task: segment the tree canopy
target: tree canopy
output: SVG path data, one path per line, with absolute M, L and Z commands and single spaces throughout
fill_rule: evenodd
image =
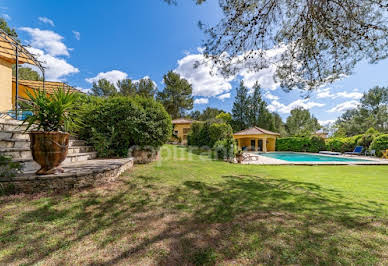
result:
M 170 71 L 164 76 L 163 80 L 165 85 L 163 91 L 158 92 L 156 97 L 164 106 L 166 110 L 171 116 L 173 118 L 177 118 L 183 116 L 186 110 L 192 110 L 193 106 L 192 86 L 187 80 L 180 77 L 180 75 L 172 71 Z
M 27 80 L 38 81 L 42 81 L 43 79 L 41 75 L 36 71 L 30 68 L 26 67 L 19 67 L 18 70 L 18 79 L 21 80 Z M 13 65 L 12 70 L 12 75 L 15 76 L 16 76 L 15 67 L 16 69 L 15 65 Z
M 384 87 L 375 87 L 366 92 L 360 100 L 360 104 L 356 108 L 348 110 L 341 115 L 337 120 L 335 124 L 338 133 L 335 135 L 354 136 L 352 135 L 362 134 L 370 128 L 374 128 L 378 131 L 388 133 L 388 88 Z
M 309 110 L 305 109 L 301 107 L 298 107 L 292 110 L 291 109 L 290 116 L 287 118 L 286 123 L 286 128 L 289 135 L 294 136 L 308 136 L 314 133 L 321 128 L 321 127 L 318 122 L 318 121 L 314 116 L 310 114 Z
M 201 24 L 208 38 L 204 41 L 205 55 L 212 59 L 225 75 L 235 74 L 242 68 L 248 68 L 255 71 L 268 67 L 272 65 L 276 66 L 276 78 L 281 84 L 283 88 L 291 89 L 296 87 L 311 90 L 324 83 L 331 82 L 343 76 L 351 73 L 358 61 L 365 60 L 375 62 L 384 59 L 388 56 L 388 0 L 327 0 L 323 1 L 309 0 L 218 0 L 223 13 L 223 18 L 214 26 L 205 26 Z M 271 49 L 276 54 L 275 63 L 271 53 L 266 52 Z M 199 4 L 206 0 L 192 0 Z M 176 2 L 172 0 L 164 0 L 169 3 Z
M 6 32 L 9 36 L 16 38 L 18 37 L 17 33 L 16 33 L 15 29 L 14 29 L 10 27 L 9 26 L 7 22 L 4 18 L 0 18 L 0 29 L 1 29 Z

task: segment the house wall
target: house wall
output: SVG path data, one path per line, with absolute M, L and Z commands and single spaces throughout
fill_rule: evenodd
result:
M 263 151 L 265 152 L 269 151 L 267 152 L 275 151 L 276 147 L 276 137 L 272 135 L 266 135 L 264 134 L 260 135 L 252 135 L 238 136 L 234 136 L 234 137 L 238 142 L 238 148 L 239 150 L 243 148 L 244 147 L 248 147 L 249 150 L 251 146 L 251 140 L 255 140 L 255 151 L 257 151 L 259 147 L 258 143 L 260 139 L 261 140 L 263 141 Z
M 12 109 L 12 64 L 2 59 L 0 59 L 0 112 L 6 112 Z
M 181 144 L 187 144 L 187 136 L 191 128 L 191 124 L 189 123 L 185 124 L 174 124 L 174 131 L 175 135 L 177 135 L 181 140 Z

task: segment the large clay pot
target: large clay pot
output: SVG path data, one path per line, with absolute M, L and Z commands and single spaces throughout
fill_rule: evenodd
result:
M 69 140 L 69 134 L 61 132 L 45 132 L 35 131 L 29 133 L 31 144 L 30 144 L 33 160 L 38 163 L 42 167 L 35 173 L 39 175 L 44 175 L 53 174 L 59 171 L 64 171 L 58 167 L 66 158 L 68 152 Z

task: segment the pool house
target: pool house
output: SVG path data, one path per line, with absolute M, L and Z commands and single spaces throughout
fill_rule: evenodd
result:
M 280 136 L 280 134 L 267 130 L 257 127 L 253 127 L 236 133 L 233 135 L 234 139 L 238 141 L 238 149 L 248 151 L 257 151 L 268 152 L 275 151 L 276 145 L 276 138 Z

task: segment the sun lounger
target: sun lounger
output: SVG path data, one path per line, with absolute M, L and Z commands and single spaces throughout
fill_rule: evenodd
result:
M 342 154 L 338 152 L 324 151 L 319 151 L 320 154 L 331 155 L 340 155 Z
M 363 148 L 362 146 L 357 146 L 354 150 L 353 152 L 346 152 L 343 154 L 354 155 L 361 155 Z
M 243 153 L 242 157 L 243 156 L 242 162 L 243 161 L 257 161 L 259 160 L 259 156 L 255 154 L 249 153 Z

